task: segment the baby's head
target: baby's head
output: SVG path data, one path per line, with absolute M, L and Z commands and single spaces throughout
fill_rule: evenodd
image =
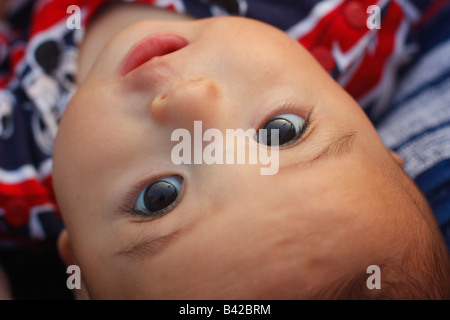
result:
M 401 168 L 401 160 L 386 149 L 370 122 L 355 101 L 339 87 L 301 46 L 282 32 L 263 23 L 243 18 L 213 18 L 186 22 L 147 21 L 135 24 L 119 34 L 104 48 L 88 76 L 84 79 L 62 118 L 54 152 L 54 186 L 66 228 L 59 240 L 60 252 L 66 263 L 80 266 L 83 282 L 80 296 L 85 298 L 214 299 L 395 298 L 448 298 L 448 254 L 432 213 L 424 198 Z M 287 114 L 282 123 L 300 121 L 291 125 L 297 129 L 283 137 L 278 172 L 273 175 L 261 175 L 260 164 L 175 164 L 171 157 L 175 142 L 171 141 L 171 133 L 180 127 L 194 134 L 194 121 L 201 120 L 203 129 L 260 129 L 275 116 Z M 367 268 L 372 265 L 380 266 L 381 289 L 369 289 Z M 142 51 L 132 50 L 149 43 L 159 50 L 141 47 Z M 150 60 L 139 52 L 160 56 Z M 164 195 L 164 201 L 154 201 L 157 195 Z

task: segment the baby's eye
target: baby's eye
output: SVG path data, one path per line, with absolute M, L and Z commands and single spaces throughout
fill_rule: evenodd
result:
M 302 135 L 305 131 L 307 127 L 307 120 L 297 115 L 293 114 L 282 114 L 272 118 L 263 125 L 263 126 L 258 132 L 257 142 L 270 146 L 286 146 L 291 144 L 297 141 Z M 278 144 L 276 141 L 272 141 L 272 130 L 278 130 Z
M 167 213 L 174 208 L 179 201 L 181 194 L 181 190 L 183 178 L 179 176 L 171 176 L 162 178 L 152 182 L 140 193 L 136 201 L 133 212 L 140 216 L 146 216 L 155 218 Z

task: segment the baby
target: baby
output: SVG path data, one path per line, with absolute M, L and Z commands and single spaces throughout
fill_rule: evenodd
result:
M 75 290 L 76 298 L 86 299 L 450 299 L 449 256 L 442 236 L 426 200 L 403 170 L 400 157 L 386 149 L 373 126 L 357 103 L 332 79 L 306 50 L 283 32 L 264 23 L 245 18 L 228 17 L 194 20 L 189 17 L 150 7 L 118 5 L 100 15 L 88 30 L 81 50 L 77 90 L 62 117 L 54 149 L 53 181 L 65 228 L 58 240 L 59 251 L 66 264 L 80 266 L 82 281 L 81 290 Z M 202 121 L 203 129 L 241 129 L 289 128 L 285 134 L 280 129 L 279 168 L 275 175 L 260 175 L 260 164 L 219 165 L 197 164 L 174 164 L 171 157 L 175 142 L 171 140 L 172 132 L 183 127 L 193 134 L 194 121 Z M 368 286 L 369 266 L 379 266 L 380 288 Z

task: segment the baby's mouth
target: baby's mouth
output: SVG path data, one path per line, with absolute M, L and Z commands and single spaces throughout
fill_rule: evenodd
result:
M 120 71 L 120 75 L 124 76 L 148 61 L 155 57 L 165 55 L 174 52 L 183 48 L 189 44 L 188 40 L 178 35 L 167 33 L 163 33 L 161 34 L 154 34 L 140 41 L 132 47 L 121 64 Z

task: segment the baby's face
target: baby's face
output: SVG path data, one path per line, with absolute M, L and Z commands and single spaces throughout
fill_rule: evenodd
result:
M 397 234 L 394 230 L 406 219 L 416 219 L 403 212 L 397 198 L 403 195 L 397 179 L 405 179 L 395 161 L 358 105 L 333 81 L 301 46 L 282 32 L 259 22 L 238 18 L 216 18 L 186 22 L 142 22 L 127 28 L 108 44 L 67 108 L 60 125 L 54 156 L 54 184 L 73 252 L 72 263 L 79 265 L 84 282 L 81 290 L 86 298 L 246 298 L 302 298 L 342 277 L 365 273 L 368 266 L 382 264 L 387 250 L 394 256 L 399 253 L 392 245 Z M 201 120 L 203 131 L 214 127 L 224 133 L 226 129 L 260 129 L 268 121 L 279 114 L 291 114 L 306 120 L 301 126 L 307 124 L 288 146 L 279 149 L 279 171 L 273 175 L 261 175 L 262 164 L 174 164 L 171 151 L 178 142 L 170 141 L 175 129 L 187 129 L 194 136 L 194 121 Z M 157 33 L 169 43 L 159 56 L 148 61 L 133 50 L 140 41 Z M 170 191 L 166 193 L 151 184 L 159 178 Z M 165 201 L 159 203 L 151 200 L 151 195 L 165 193 Z

